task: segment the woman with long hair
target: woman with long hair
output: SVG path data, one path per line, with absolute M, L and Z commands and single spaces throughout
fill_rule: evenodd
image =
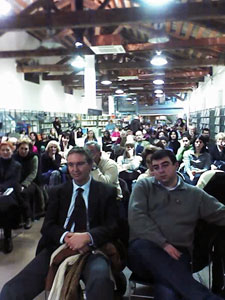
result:
M 87 135 L 87 136 L 84 141 L 84 145 L 85 144 L 88 142 L 92 141 L 96 141 L 97 143 L 97 139 L 93 130 L 88 130 Z
M 193 144 L 193 150 L 189 150 L 185 152 L 183 160 L 184 162 L 184 171 L 185 181 L 189 183 L 189 184 L 196 185 L 201 174 L 210 169 L 211 165 L 211 158 L 210 154 L 206 151 L 206 141 L 203 135 L 199 135 L 201 136 L 196 137 Z
M 168 135 L 169 137 L 169 139 L 168 148 L 172 150 L 175 155 L 176 155 L 178 150 L 180 147 L 180 142 L 178 140 L 178 134 L 176 130 L 171 130 Z

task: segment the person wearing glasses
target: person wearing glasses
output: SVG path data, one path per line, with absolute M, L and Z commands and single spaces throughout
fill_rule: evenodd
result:
M 69 151 L 67 158 L 68 169 L 72 179 L 64 183 L 53 188 L 50 194 L 49 204 L 44 222 L 41 231 L 42 236 L 38 246 L 36 257 L 17 275 L 11 280 L 4 285 L 0 295 L 0 300 L 13 300 L 18 299 L 29 300 L 33 299 L 45 289 L 45 280 L 48 273 L 51 255 L 62 243 L 68 249 L 87 256 L 86 261 L 81 271 L 81 277 L 85 284 L 86 296 L 87 300 L 114 300 L 114 284 L 111 278 L 110 265 L 108 259 L 94 250 L 116 239 L 118 230 L 118 210 L 116 202 L 117 193 L 115 187 L 101 182 L 95 181 L 90 175 L 93 164 L 92 156 L 90 152 L 80 147 L 75 147 Z M 78 217 L 82 215 L 82 219 Z

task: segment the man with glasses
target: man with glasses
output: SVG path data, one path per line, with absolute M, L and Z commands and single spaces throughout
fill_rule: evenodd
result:
M 202 219 L 210 223 L 223 226 L 225 225 L 225 206 L 219 202 L 213 197 L 198 188 L 189 185 L 183 182 L 176 172 L 178 165 L 174 154 L 168 150 L 159 150 L 152 155 L 151 160 L 154 177 L 143 179 L 137 182 L 132 192 L 129 207 L 130 243 L 128 252 L 129 268 L 140 277 L 146 280 L 153 277 L 155 288 L 155 299 L 160 300 L 164 299 L 169 300 L 188 299 L 193 300 L 205 299 L 216 300 L 221 298 L 213 294 L 205 287 L 193 279 L 191 272 L 190 263 L 191 252 L 193 244 L 194 232 L 195 227 L 198 220 Z
M 49 204 L 45 219 L 41 230 L 42 236 L 37 249 L 37 256 L 16 276 L 4 286 L 0 295 L 0 300 L 30 300 L 35 298 L 45 287 L 45 279 L 48 273 L 51 254 L 62 244 L 66 244 L 71 249 L 83 254 L 117 238 L 117 223 L 118 213 L 116 203 L 116 188 L 108 185 L 104 183 L 95 181 L 90 175 L 93 164 L 91 153 L 79 147 L 75 147 L 69 151 L 67 158 L 68 168 L 72 180 L 53 188 L 50 194 Z M 88 258 L 84 268 L 81 274 L 86 286 L 86 294 L 87 300 L 91 299 L 106 300 L 113 300 L 113 293 L 114 285 L 110 276 L 110 269 L 108 261 L 105 257 L 92 251 Z

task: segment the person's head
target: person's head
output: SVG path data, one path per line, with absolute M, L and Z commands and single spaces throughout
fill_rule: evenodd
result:
M 151 159 L 151 167 L 153 171 L 155 178 L 161 183 L 166 186 L 171 187 L 175 186 L 177 182 L 177 176 L 176 172 L 178 167 L 178 164 L 175 156 L 173 152 L 169 150 L 159 150 L 152 154 Z
M 225 133 L 221 132 L 220 132 L 215 136 L 216 144 L 216 145 L 220 147 L 221 149 L 225 147 Z
M 60 147 L 58 142 L 53 140 L 49 142 L 48 143 L 46 147 L 46 152 L 50 153 L 49 154 L 49 155 L 53 155 L 59 152 L 60 151 Z
M 131 141 L 127 141 L 125 144 L 125 149 L 124 154 L 123 154 L 125 158 L 130 158 L 134 156 L 135 154 L 135 147 L 134 149 L 135 143 Z
M 164 136 L 160 137 L 159 139 L 161 142 L 164 148 L 165 149 L 168 145 L 168 138 Z
M 95 137 L 96 139 L 95 134 L 93 130 L 88 130 L 87 135 L 88 139 L 95 139 Z
M 13 152 L 15 152 L 17 147 L 18 141 L 19 140 L 15 137 L 10 137 L 6 140 L 11 143 L 13 147 Z
M 173 130 L 169 132 L 169 140 L 171 141 L 178 140 L 178 134 L 176 130 Z
M 202 131 L 202 135 L 206 137 L 209 137 L 210 135 L 210 129 L 208 128 L 203 128 Z
M 133 135 L 133 131 L 129 129 L 126 131 L 126 135 L 128 136 L 129 135 Z
M 29 136 L 32 142 L 36 142 L 38 140 L 37 133 L 35 132 L 30 132 Z
M 47 134 L 44 132 L 42 132 L 41 135 L 41 140 L 43 141 L 47 140 Z
M 62 133 L 61 140 L 63 143 L 68 143 L 70 138 L 69 133 Z
M 50 134 L 54 136 L 55 134 L 56 136 L 56 132 L 55 128 L 51 128 L 50 130 Z
M 0 157 L 3 159 L 10 159 L 12 157 L 13 153 L 14 149 L 13 151 L 14 148 L 11 142 L 7 141 L 3 142 L 0 145 Z
M 157 138 L 165 137 L 166 135 L 164 131 L 160 130 L 157 134 Z
M 80 127 L 78 127 L 77 131 L 80 132 L 82 132 L 82 128 Z
M 191 142 L 191 136 L 187 133 L 185 133 L 184 135 L 183 133 L 182 140 L 184 148 L 188 148 L 190 146 Z
M 32 143 L 30 139 L 28 138 L 24 138 L 20 140 L 19 139 L 18 146 L 17 150 L 19 155 L 19 156 L 24 157 L 25 157 L 30 153 L 28 152 L 32 152 Z
M 196 152 L 201 153 L 205 152 L 206 150 L 206 140 L 204 136 L 202 135 L 200 135 L 196 137 L 193 143 L 194 150 L 195 154 Z
M 60 122 L 59 118 L 57 117 L 55 117 L 55 122 Z
M 143 139 L 143 135 L 142 131 L 138 130 L 135 134 L 135 139 L 137 142 L 141 142 Z
M 145 163 L 148 169 L 152 170 L 151 165 L 151 158 L 153 154 L 154 153 L 159 150 L 161 150 L 160 148 L 153 145 L 149 145 L 148 147 L 147 145 L 142 153 L 142 156 L 143 160 Z
M 194 137 L 196 133 L 196 129 L 195 125 L 189 125 L 188 131 L 192 138 Z
M 84 148 L 89 150 L 90 154 L 91 152 L 92 157 L 96 164 L 98 164 L 99 163 L 101 158 L 101 153 L 102 155 L 100 146 L 97 142 L 93 141 L 89 141 L 91 142 L 87 142 Z
M 92 169 L 93 164 L 93 160 L 92 155 L 88 149 L 84 149 L 83 147 L 74 147 L 68 152 L 67 156 L 67 160 L 68 170 L 70 175 L 73 179 L 77 185 L 84 185 L 88 181 L 90 177 L 90 173 Z
M 110 139 L 110 132 L 107 130 L 104 131 L 104 136 L 106 139 Z

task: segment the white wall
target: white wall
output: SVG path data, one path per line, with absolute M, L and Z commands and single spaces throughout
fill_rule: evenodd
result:
M 0 109 L 32 110 L 72 113 L 87 113 L 87 109 L 83 90 L 74 91 L 74 95 L 65 94 L 60 81 L 43 81 L 41 80 L 39 85 L 23 80 L 24 74 L 16 72 L 16 63 L 14 59 L 0 59 Z M 37 40 L 25 33 L 17 33 L 11 32 L 0 37 L 0 47 L 1 51 L 11 50 L 34 49 L 38 47 L 40 43 Z M 53 57 L 55 58 L 46 58 L 41 60 L 40 62 L 51 63 L 59 60 L 60 58 Z M 98 100 L 97 106 L 98 108 L 102 105 Z
M 204 82 L 200 83 L 198 88 L 192 93 L 189 96 L 189 106 L 190 112 L 194 112 L 200 110 L 202 110 L 208 108 L 212 108 L 220 106 L 225 106 L 225 67 L 219 66 L 221 67 L 214 67 L 213 70 L 213 76 L 211 77 L 207 77 L 206 75 Z

